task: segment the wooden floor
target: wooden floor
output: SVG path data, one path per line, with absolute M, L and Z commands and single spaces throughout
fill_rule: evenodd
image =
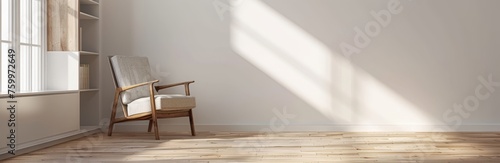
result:
M 500 162 L 500 133 L 359 133 L 337 132 L 290 132 L 264 135 L 256 133 L 235 133 L 217 132 L 213 133 L 201 132 L 195 137 L 190 136 L 189 133 L 162 133 L 161 140 L 154 140 L 153 134 L 144 132 L 145 133 L 115 133 L 111 138 L 102 134 L 97 134 L 3 161 L 8 162 L 337 162 L 471 162 Z

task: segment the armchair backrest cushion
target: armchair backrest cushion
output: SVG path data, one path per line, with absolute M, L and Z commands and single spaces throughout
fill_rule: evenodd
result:
M 115 77 L 115 81 L 118 87 L 130 86 L 132 85 L 155 80 L 152 75 L 150 66 L 147 57 L 129 56 L 114 56 L 110 58 L 110 62 L 114 72 Z M 126 105 L 135 100 L 139 98 L 149 96 L 149 86 L 145 85 L 122 92 L 121 95 L 122 103 Z

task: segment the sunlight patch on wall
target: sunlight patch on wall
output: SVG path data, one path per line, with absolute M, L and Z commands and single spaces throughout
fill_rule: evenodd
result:
M 358 68 L 354 79 L 354 95 L 357 99 L 354 103 L 357 109 L 356 113 L 358 117 L 357 120 L 360 125 L 376 125 L 383 126 L 385 125 L 398 126 L 402 129 L 406 129 L 410 126 L 417 127 L 419 128 L 415 130 L 425 130 L 432 125 L 440 124 L 438 121 L 434 121 L 428 118 L 429 115 L 424 115 L 417 106 L 405 99 L 369 74 Z
M 330 120 L 351 125 L 389 125 L 403 128 L 409 125 L 428 125 L 436 122 L 428 119 L 427 115 L 423 115 L 419 109 L 406 99 L 358 67 L 341 55 L 333 52 L 324 44 L 279 13 L 262 2 L 256 1 L 248 1 L 231 11 L 231 41 L 234 51 L 319 112 Z
M 349 64 L 345 63 L 345 59 L 341 57 L 334 57 L 329 49 L 318 40 L 260 1 L 246 1 L 245 4 L 240 6 L 232 11 L 231 34 L 231 41 L 233 48 L 239 55 L 254 65 L 290 91 L 316 109 L 326 117 L 333 120 L 351 121 L 350 98 L 349 96 L 351 79 Z

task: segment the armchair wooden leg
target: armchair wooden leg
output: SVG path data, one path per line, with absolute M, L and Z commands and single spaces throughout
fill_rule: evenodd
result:
M 114 104 L 113 109 L 110 119 L 108 130 L 108 136 L 111 136 L 112 134 L 114 124 L 116 115 L 116 104 L 115 106 Z
M 116 112 L 119 96 L 120 93 L 119 90 L 115 90 L 115 94 L 113 103 L 112 107 L 112 111 L 110 119 L 110 123 L 108 129 L 108 136 L 111 136 L 112 134 L 112 132 L 115 120 L 116 114 Z
M 157 120 L 158 119 L 154 119 L 153 122 L 154 127 L 155 137 L 156 140 L 160 140 L 158 127 Z
M 154 88 L 153 84 L 154 83 L 150 84 L 150 90 L 149 88 L 150 98 L 150 104 L 152 116 L 151 114 L 151 120 L 153 124 L 155 134 L 155 138 L 156 140 L 160 140 L 158 127 L 157 114 L 156 106 L 155 101 Z M 158 80 L 155 81 L 158 82 Z
M 108 129 L 108 136 L 111 136 L 112 134 L 112 132 L 114 124 L 113 120 L 110 120 L 110 123 Z
M 151 132 L 152 128 L 153 121 L 151 120 L 153 119 L 149 120 L 148 131 L 149 132 Z
M 193 114 L 192 115 L 192 110 L 189 110 L 189 118 L 190 122 L 191 132 L 192 136 L 196 136 L 194 125 Z

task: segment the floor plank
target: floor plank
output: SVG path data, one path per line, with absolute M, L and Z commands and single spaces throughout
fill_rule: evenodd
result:
M 154 140 L 152 133 L 115 133 L 111 138 L 100 133 L 6 160 L 1 162 L 333 162 L 467 162 L 500 162 L 500 133 L 485 132 L 479 133 L 412 133 L 408 132 L 394 133 L 373 132 L 369 133 L 341 132 L 288 132 L 265 135 L 257 133 L 231 132 L 201 132 L 196 136 L 192 136 L 188 133 L 161 133 L 161 140 Z

